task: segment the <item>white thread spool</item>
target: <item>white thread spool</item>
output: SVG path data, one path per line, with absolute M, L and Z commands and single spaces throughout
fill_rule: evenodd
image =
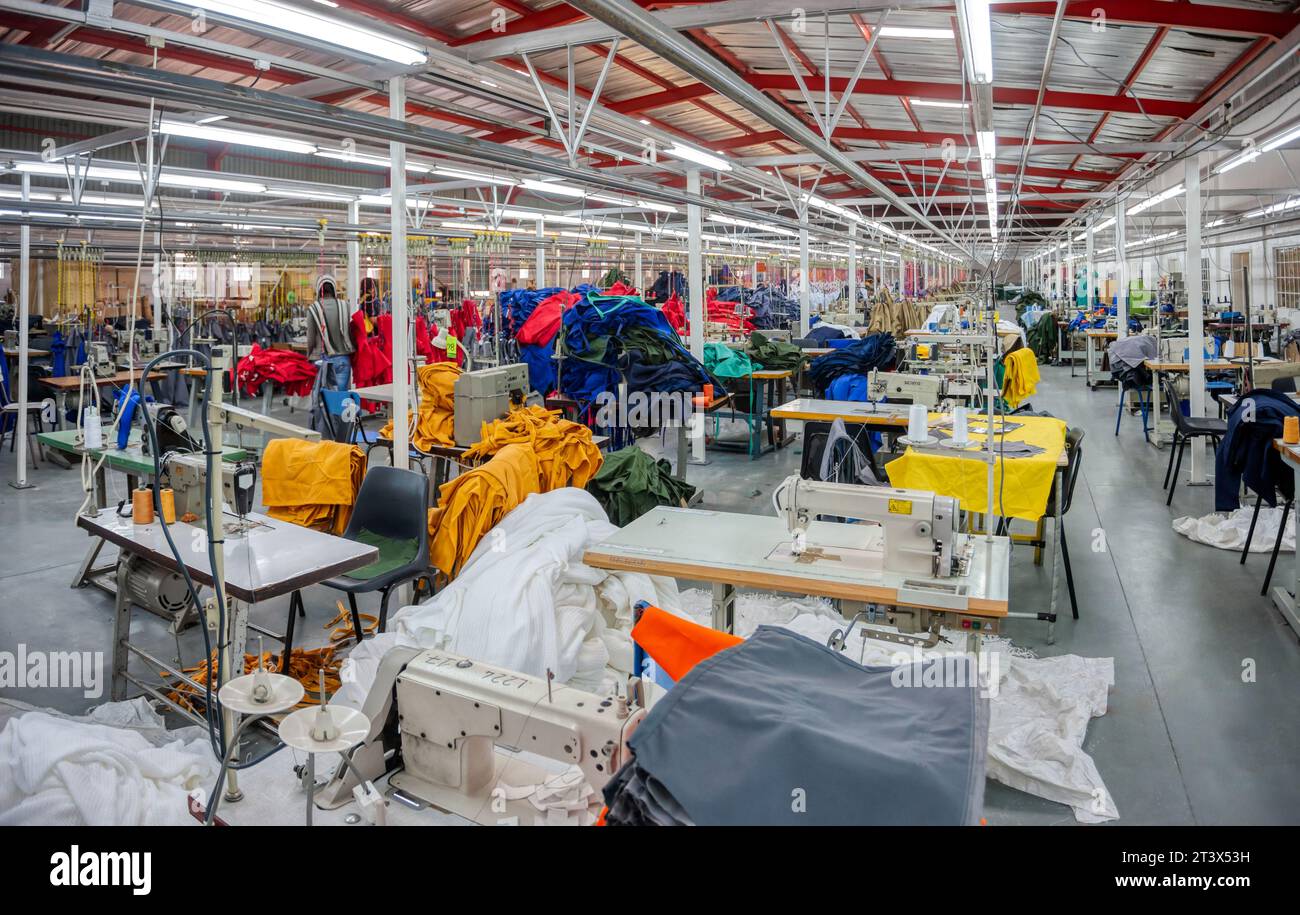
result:
M 93 404 L 86 407 L 84 412 L 83 431 L 85 447 L 89 450 L 97 450 L 103 448 L 103 432 L 97 408 Z
M 964 446 L 969 443 L 967 408 L 963 406 L 956 406 L 953 411 L 952 418 L 952 434 L 951 439 L 954 445 Z
M 921 444 L 929 441 L 928 428 L 928 408 L 923 404 L 912 404 L 909 408 L 908 439 L 910 443 Z

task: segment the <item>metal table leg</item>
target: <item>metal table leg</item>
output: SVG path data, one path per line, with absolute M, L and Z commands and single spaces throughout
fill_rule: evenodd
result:
M 111 697 L 114 702 L 126 700 L 128 652 L 127 644 L 129 640 L 131 607 L 127 586 L 127 564 L 119 559 L 116 575 L 116 588 L 112 657 Z
M 730 584 L 713 583 L 712 588 L 712 616 L 711 625 L 714 629 L 730 633 L 734 632 L 735 587 Z

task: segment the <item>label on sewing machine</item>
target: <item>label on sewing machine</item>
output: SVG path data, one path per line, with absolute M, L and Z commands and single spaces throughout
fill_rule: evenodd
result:
M 888 510 L 890 514 L 897 514 L 910 516 L 913 512 L 913 504 L 912 500 L 894 499 L 888 500 Z

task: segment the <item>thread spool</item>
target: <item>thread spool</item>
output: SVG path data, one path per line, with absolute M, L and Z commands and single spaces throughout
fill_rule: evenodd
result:
M 1286 444 L 1300 444 L 1300 417 L 1289 416 L 1284 418 L 1284 422 L 1283 439 Z
M 965 445 L 969 442 L 967 408 L 963 406 L 956 406 L 953 411 L 952 417 L 952 442 L 956 445 Z
M 132 515 L 134 523 L 140 525 L 152 524 L 155 516 L 151 489 L 141 487 L 133 491 L 132 498 Z
M 923 404 L 912 404 L 909 408 L 909 417 L 907 437 L 910 443 L 923 444 L 929 441 L 928 428 L 928 408 Z
M 167 525 L 174 524 L 176 520 L 174 492 L 173 488 L 163 488 L 160 492 L 162 518 Z

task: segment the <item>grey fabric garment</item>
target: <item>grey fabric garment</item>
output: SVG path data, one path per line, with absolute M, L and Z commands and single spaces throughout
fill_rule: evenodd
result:
M 833 422 L 824 447 L 819 478 L 824 481 L 833 481 L 855 483 L 866 485 L 881 485 L 872 469 L 867 456 L 858 446 L 855 440 L 848 434 L 846 426 L 842 418 L 837 418 Z
M 308 308 L 307 329 L 307 348 L 309 356 L 321 351 L 323 355 L 347 355 L 353 353 L 355 349 L 350 330 L 350 320 L 352 309 L 346 302 L 337 298 L 332 277 L 322 277 L 317 284 L 317 299 Z
M 1116 340 L 1107 348 L 1112 372 L 1124 367 L 1135 368 L 1141 365 L 1144 360 L 1157 358 L 1158 346 L 1154 337 L 1149 335 L 1135 335 Z
M 788 630 L 764 626 L 746 641 L 700 662 L 655 705 L 630 740 L 636 765 L 662 784 L 693 822 L 702 825 L 954 825 L 977 823 L 983 805 L 989 710 L 969 658 L 940 659 L 899 667 L 862 667 L 840 653 Z M 969 686 L 913 685 L 944 668 L 962 671 Z

